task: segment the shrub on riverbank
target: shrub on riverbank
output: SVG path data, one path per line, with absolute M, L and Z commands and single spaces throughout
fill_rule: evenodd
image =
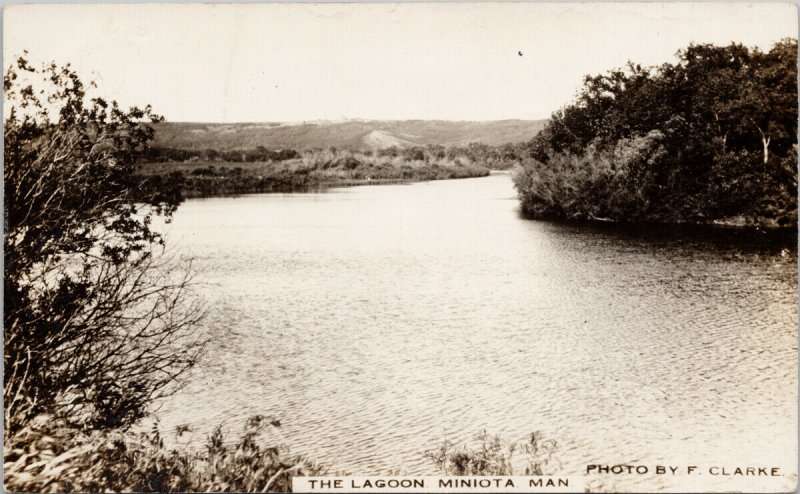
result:
M 523 475 L 551 475 L 558 464 L 554 456 L 558 444 L 553 440 L 542 440 L 541 433 L 533 432 L 526 440 L 507 442 L 497 435 L 491 436 L 484 429 L 475 438 L 477 444 L 475 448 L 466 445 L 458 446 L 446 439 L 436 451 L 426 451 L 425 456 L 433 462 L 440 474 L 460 476 Z
M 301 456 L 293 455 L 280 445 L 269 445 L 264 436 L 267 428 L 280 427 L 278 423 L 260 416 L 253 417 L 247 422 L 243 435 L 232 443 L 226 442 L 219 427 L 207 439 L 202 450 L 191 450 L 186 447 L 167 448 L 158 429 L 138 434 L 121 430 L 85 432 L 69 427 L 65 422 L 40 415 L 12 436 L 6 436 L 4 443 L 4 472 L 6 489 L 19 492 L 291 492 L 291 477 L 298 475 L 321 475 L 326 472 L 321 466 Z
M 149 107 L 123 109 L 114 101 L 88 97 L 79 76 L 68 67 L 49 64 L 36 68 L 20 57 L 7 70 L 4 77 L 6 112 L 4 132 L 4 425 L 7 438 L 34 417 L 46 413 L 79 428 L 102 430 L 128 426 L 144 416 L 153 401 L 178 389 L 181 377 L 194 365 L 204 349 L 205 338 L 197 332 L 197 323 L 205 315 L 201 301 L 190 293 L 190 268 L 163 254 L 163 237 L 153 226 L 156 217 L 169 219 L 180 199 L 170 187 L 141 187 L 134 170 L 140 151 L 153 136 L 152 123 L 161 120 Z
M 392 146 L 375 150 L 347 148 L 337 153 L 352 153 L 372 157 L 399 157 L 406 161 L 429 161 L 446 158 L 449 162 L 459 158 L 492 169 L 509 169 L 519 162 L 526 152 L 526 143 L 509 143 L 497 146 L 492 146 L 477 142 L 471 142 L 466 144 L 446 146 L 436 145 L 402 147 Z M 336 148 L 313 148 L 302 151 L 291 149 L 268 149 L 262 145 L 256 147 L 221 151 L 213 149 L 191 149 L 152 147 L 145 148 L 141 158 L 144 163 L 207 163 L 211 162 L 230 163 L 254 163 L 277 162 L 306 158 L 310 155 L 337 154 Z
M 726 47 L 696 44 L 679 53 L 678 63 L 648 69 L 631 63 L 627 69 L 587 78 L 577 102 L 553 114 L 551 121 L 529 144 L 529 156 L 515 178 L 524 212 L 531 216 L 640 222 L 699 223 L 722 222 L 778 227 L 794 227 L 797 219 L 797 133 L 796 40 L 783 40 L 766 53 L 734 44 Z
M 279 162 L 237 163 L 218 162 L 158 163 L 139 164 L 138 169 L 144 183 L 179 183 L 185 197 L 196 197 L 261 192 L 286 192 L 310 190 L 328 186 L 349 185 L 356 183 L 378 183 L 389 181 L 419 181 L 488 176 L 489 170 L 464 158 L 452 159 L 423 154 L 422 159 L 411 159 L 407 157 L 333 150 L 313 150 L 304 153 L 302 159 L 290 160 Z
M 281 161 L 299 158 L 300 154 L 296 150 L 288 149 L 270 150 L 263 146 L 258 146 L 252 149 L 230 150 L 221 151 L 213 149 L 187 149 L 159 147 L 148 147 L 141 158 L 147 162 L 198 162 L 219 161 L 240 163 L 274 161 Z

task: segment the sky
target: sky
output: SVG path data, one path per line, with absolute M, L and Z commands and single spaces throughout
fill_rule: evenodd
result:
M 691 43 L 727 44 L 733 41 L 766 49 L 783 37 L 797 37 L 797 10 L 793 3 L 548 3 L 262 4 L 6 5 L 4 15 L 3 66 L 27 49 L 30 61 L 70 63 L 84 79 L 96 81 L 99 94 L 129 106 L 149 104 L 169 121 L 242 122 L 336 120 L 352 118 L 381 119 L 499 120 L 546 118 L 555 110 L 572 101 L 584 75 L 601 73 L 632 60 L 646 66 L 675 60 L 675 52 Z

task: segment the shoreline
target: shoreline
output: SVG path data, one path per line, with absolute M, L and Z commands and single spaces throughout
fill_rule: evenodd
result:
M 490 175 L 478 175 L 476 176 L 415 179 L 375 179 L 369 180 L 363 179 L 321 182 L 298 187 L 292 187 L 285 189 L 277 189 L 273 187 L 253 188 L 235 192 L 226 193 L 198 194 L 191 191 L 182 191 L 183 199 L 204 199 L 220 197 L 234 197 L 253 194 L 291 194 L 314 193 L 324 193 L 331 189 L 365 186 L 406 185 L 410 185 L 415 183 L 432 182 L 448 180 L 461 180 L 487 177 Z
M 458 180 L 503 175 L 512 177 L 513 173 L 509 170 L 485 169 L 486 173 L 462 176 L 391 178 L 359 178 L 317 181 L 310 179 L 308 174 L 297 174 L 286 177 L 258 177 L 259 185 L 242 184 L 236 181 L 236 176 L 201 177 L 183 176 L 184 180 L 197 180 L 208 183 L 222 184 L 225 190 L 204 191 L 194 188 L 181 190 L 183 199 L 206 199 L 218 197 L 234 197 L 253 194 L 287 194 L 324 193 L 332 189 L 365 186 L 400 185 L 447 180 Z M 520 204 L 520 215 L 525 219 L 577 225 L 595 226 L 599 227 L 606 226 L 620 228 L 644 228 L 665 227 L 675 229 L 698 229 L 705 230 L 758 233 L 773 233 L 788 234 L 797 231 L 797 224 L 787 225 L 778 225 L 776 221 L 764 219 L 760 221 L 752 217 L 738 216 L 708 220 L 703 222 L 683 221 L 621 221 L 602 217 L 572 218 L 544 215 L 526 212 Z M 163 176 L 159 174 L 141 174 L 142 177 Z M 299 179 L 300 183 L 294 183 L 292 179 Z M 245 178 L 257 178 L 251 176 Z
M 717 219 L 704 222 L 680 221 L 620 221 L 607 218 L 592 217 L 588 218 L 568 218 L 555 216 L 539 215 L 527 213 L 520 207 L 519 215 L 528 220 L 543 221 L 567 225 L 586 226 L 598 228 L 621 229 L 636 229 L 665 228 L 670 230 L 736 232 L 755 234 L 781 234 L 786 235 L 791 234 L 798 235 L 798 224 L 784 226 L 778 225 L 774 222 L 757 222 L 751 218 L 739 217 Z
M 419 162 L 400 166 L 345 168 L 302 168 L 298 162 L 289 164 L 277 163 L 258 163 L 250 167 L 235 163 L 148 163 L 139 165 L 138 174 L 142 182 L 156 188 L 179 189 L 183 199 L 238 196 L 245 194 L 272 193 L 296 193 L 323 192 L 333 188 L 374 185 L 395 185 L 429 181 L 487 177 L 492 173 L 489 169 L 479 165 L 445 166 L 434 163 Z

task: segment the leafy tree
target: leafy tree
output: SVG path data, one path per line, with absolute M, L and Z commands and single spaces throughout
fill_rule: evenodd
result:
M 537 163 L 529 163 L 517 182 L 524 208 L 532 214 L 574 217 L 594 216 L 598 211 L 608 211 L 609 218 L 620 221 L 687 221 L 702 222 L 741 214 L 762 223 L 791 224 L 796 216 L 797 167 L 795 163 L 797 127 L 797 40 L 785 39 L 766 53 L 737 44 L 721 47 L 705 44 L 691 46 L 677 53 L 677 63 L 645 68 L 630 62 L 626 68 L 587 78 L 575 102 L 554 113 L 544 130 L 528 144 L 528 155 Z M 607 160 L 621 175 L 610 181 L 596 173 L 594 159 Z M 619 202 L 625 191 L 604 189 L 624 187 L 642 200 Z M 636 142 L 656 143 L 661 152 L 649 155 Z M 628 158 L 619 163 L 621 148 L 628 148 Z M 763 166 L 756 167 L 753 158 L 759 152 Z M 620 163 L 644 163 L 633 168 Z M 638 173 L 623 180 L 622 174 Z M 638 159 L 631 159 L 632 154 L 643 153 Z
M 750 79 L 746 81 L 739 102 L 739 110 L 744 112 L 744 116 L 757 129 L 763 148 L 763 161 L 766 165 L 769 161 L 770 144 L 780 143 L 780 147 L 784 149 L 795 139 L 797 132 L 797 104 L 796 100 L 797 88 L 797 42 L 792 40 L 784 40 L 766 54 L 756 53 L 756 58 Z
M 188 279 L 163 254 L 163 238 L 152 226 L 156 216 L 170 217 L 180 201 L 180 194 L 166 182 L 157 189 L 134 175 L 134 164 L 155 131 L 147 123 L 160 120 L 149 107 L 124 110 L 115 102 L 86 96 L 86 87 L 69 65 L 34 67 L 21 57 L 5 72 L 4 187 L 5 197 L 4 274 L 4 390 L 6 431 L 13 431 L 39 413 L 55 414 L 75 425 L 97 428 L 125 426 L 142 416 L 151 400 L 170 391 L 177 380 L 197 360 L 204 343 L 191 333 L 203 312 L 187 293 Z

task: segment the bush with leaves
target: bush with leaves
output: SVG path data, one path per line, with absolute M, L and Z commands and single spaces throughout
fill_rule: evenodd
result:
M 553 440 L 543 440 L 540 432 L 531 433 L 526 440 L 507 442 L 497 435 L 491 435 L 483 430 L 474 437 L 478 444 L 477 448 L 472 448 L 466 445 L 458 446 L 446 439 L 436 451 L 426 451 L 425 456 L 433 462 L 441 474 L 461 476 L 520 475 L 533 476 L 552 475 L 559 465 L 554 455 L 558 444 Z
M 660 214 L 658 210 L 665 205 L 652 201 L 658 191 L 654 189 L 655 175 L 661 170 L 665 155 L 662 132 L 653 131 L 644 136 L 620 140 L 611 148 L 602 149 L 597 143 L 590 144 L 583 154 L 575 154 L 562 151 L 551 156 L 547 163 L 529 159 L 514 177 L 517 188 L 525 193 L 521 195 L 523 211 L 534 216 L 556 216 L 572 219 L 604 219 L 617 221 L 640 220 Z
M 202 448 L 194 450 L 182 445 L 166 447 L 164 438 L 156 425 L 149 431 L 136 433 L 118 430 L 82 432 L 48 416 L 38 416 L 5 441 L 4 471 L 6 488 L 18 492 L 291 492 L 291 477 L 299 475 L 322 475 L 326 470 L 315 462 L 291 453 L 282 444 L 271 444 L 266 435 L 267 430 L 279 428 L 279 422 L 260 416 L 251 417 L 247 422 L 242 435 L 234 441 L 226 441 L 220 428 L 215 429 Z M 187 428 L 178 428 L 176 435 L 182 435 Z
M 151 401 L 175 389 L 178 378 L 194 364 L 205 343 L 193 333 L 203 311 L 187 291 L 189 276 L 163 254 L 163 239 L 153 227 L 155 216 L 170 217 L 180 201 L 180 191 L 169 181 L 142 183 L 133 166 L 153 134 L 150 123 L 160 120 L 149 107 L 124 110 L 115 102 L 88 96 L 86 88 L 72 68 L 51 64 L 36 68 L 20 57 L 5 73 L 4 186 L 5 197 L 4 272 L 4 423 L 8 435 L 26 424 L 32 417 L 46 413 L 74 426 L 97 429 L 128 426 L 144 415 Z

